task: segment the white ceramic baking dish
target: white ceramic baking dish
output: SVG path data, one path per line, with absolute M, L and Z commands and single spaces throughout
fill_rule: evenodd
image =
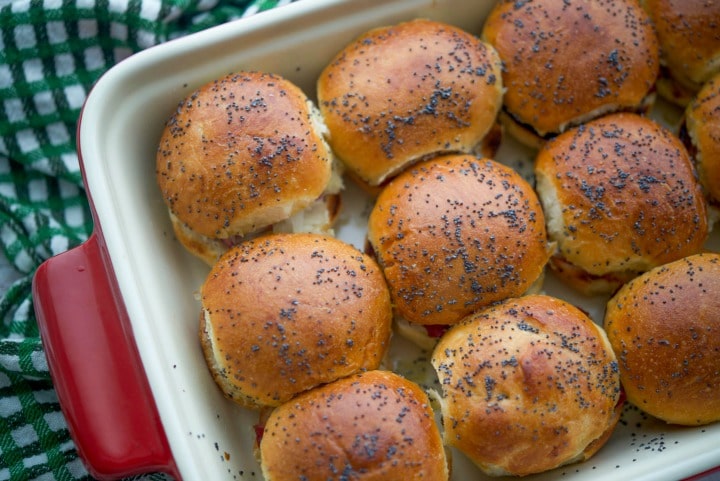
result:
M 235 406 L 221 395 L 206 369 L 197 338 L 198 304 L 194 295 L 209 269 L 185 252 L 173 236 L 167 213 L 154 181 L 154 159 L 159 133 L 180 100 L 201 84 L 234 70 L 249 69 L 273 72 L 291 79 L 312 96 L 319 71 L 341 46 L 369 28 L 422 16 L 445 21 L 477 34 L 493 2 L 456 0 L 304 0 L 146 50 L 120 63 L 100 79 L 90 93 L 82 113 L 77 136 L 82 168 L 95 220 L 94 234 L 85 244 L 45 262 L 35 277 L 34 290 L 37 313 L 54 382 L 79 452 L 93 475 L 106 480 L 144 472 L 163 471 L 183 480 L 259 480 L 263 477 L 253 456 L 253 428 L 258 415 Z M 720 463 L 720 423 L 698 428 L 669 427 L 627 407 L 621 423 L 607 445 L 588 462 L 563 468 L 528 479 L 606 480 L 675 480 L 714 470 Z M 337 236 L 363 249 L 368 200 L 349 183 Z M 400 342 L 394 346 L 395 368 L 421 383 L 429 380 L 426 363 L 414 360 L 416 353 Z M 575 296 L 549 277 L 546 290 L 585 308 L 599 322 L 604 299 L 583 299 Z M 497 158 L 521 170 L 530 168 L 532 154 L 505 138 Z M 453 480 L 487 479 L 459 454 L 454 454 Z

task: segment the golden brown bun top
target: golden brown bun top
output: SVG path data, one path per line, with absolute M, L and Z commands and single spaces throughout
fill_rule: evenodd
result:
M 692 143 L 691 150 L 694 154 L 700 180 L 711 201 L 715 203 L 720 203 L 720 73 L 707 82 L 688 106 L 685 112 L 685 129 Z
M 695 93 L 712 76 L 720 70 L 720 3 L 712 1 L 664 0 L 642 0 L 643 5 L 651 17 L 659 40 L 661 60 L 669 75 L 683 87 Z
M 368 371 L 314 389 L 275 409 L 266 423 L 260 449 L 264 479 L 271 481 L 346 479 L 369 481 L 426 479 L 436 481 L 447 481 L 448 469 L 440 434 L 425 392 L 417 385 L 394 373 L 382 371 Z
M 223 254 L 210 272 L 200 291 L 205 323 L 201 328 L 201 337 L 207 337 L 205 349 L 209 365 L 226 394 L 242 404 L 250 406 L 277 405 L 302 391 L 360 370 L 378 367 L 388 347 L 392 316 L 389 293 L 381 272 L 375 261 L 352 246 L 334 238 L 300 233 L 268 235 L 244 242 Z
M 667 422 L 688 425 L 700 425 L 720 420 L 720 290 L 720 254 L 703 252 L 656 268 L 644 274 L 622 287 L 608 303 L 605 318 L 605 328 L 619 361 L 621 378 L 628 400 L 642 410 Z
M 330 133 L 329 143 L 337 156 L 362 180 L 371 185 L 378 185 L 408 165 L 430 155 L 448 152 L 472 152 L 493 125 L 502 100 L 501 64 L 496 52 L 476 37 L 456 27 L 434 21 L 419 19 L 369 31 L 342 49 L 320 75 L 317 85 L 318 103 Z
M 156 158 L 157 180 L 168 208 L 179 220 L 198 233 L 213 238 L 225 238 L 235 235 L 242 235 L 287 218 L 320 196 L 329 180 L 331 172 L 331 158 L 315 120 L 312 107 L 304 93 L 290 82 L 276 75 L 254 72 L 243 72 L 229 75 L 204 85 L 181 102 L 162 133 Z
M 604 2 L 544 0 L 529 2 L 518 2 L 514 0 L 499 0 L 489 15 L 483 28 L 483 39 L 495 47 L 504 63 L 503 83 L 506 88 L 503 107 L 518 121 L 532 127 L 542 136 L 563 131 L 567 126 L 586 121 L 603 113 L 621 110 L 636 110 L 653 88 L 659 71 L 658 43 L 647 15 L 635 0 L 613 0 Z
M 586 459 L 586 450 L 596 448 L 593 443 L 615 427 L 618 417 L 615 409 L 620 397 L 620 385 L 616 359 L 603 331 L 579 309 L 560 299 L 541 295 L 532 295 L 510 300 L 473 314 L 451 329 L 439 340 L 431 359 L 444 392 L 443 415 L 446 440 L 465 454 L 487 473 L 495 475 L 524 475 L 544 471 L 566 463 Z
M 392 180 L 379 195 L 368 220 L 368 239 L 384 271 L 397 313 L 410 322 L 420 324 L 452 324 L 476 309 L 509 297 L 521 295 L 540 277 L 550 254 L 542 209 L 534 190 L 516 171 L 495 161 L 464 155 L 447 155 L 415 165 Z
M 594 275 L 628 271 L 642 272 L 656 266 L 700 251 L 708 233 L 707 211 L 704 197 L 687 150 L 676 136 L 650 119 L 634 114 L 612 114 L 568 131 L 548 142 L 538 153 L 535 166 L 537 189 L 544 207 L 550 238 L 557 241 L 559 254 L 571 263 Z

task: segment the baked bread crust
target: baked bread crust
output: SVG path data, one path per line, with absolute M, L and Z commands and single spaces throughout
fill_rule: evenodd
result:
M 224 254 L 212 268 L 200 290 L 201 308 L 199 335 L 209 370 L 227 398 L 247 407 L 277 406 L 303 391 L 361 370 L 378 368 L 389 346 L 392 316 L 389 292 L 381 271 L 373 259 L 338 239 L 305 233 L 264 235 L 235 246 Z
M 503 62 L 504 108 L 511 122 L 522 125 L 511 128 L 524 132 L 518 138 L 526 144 L 531 131 L 541 138 L 562 132 L 570 127 L 611 112 L 629 110 L 645 110 L 659 71 L 659 46 L 648 15 L 635 0 L 616 0 L 601 2 L 542 0 L 531 2 L 501 0 L 495 4 L 484 24 L 482 39 L 494 46 Z
M 720 205 L 720 73 L 707 82 L 692 101 L 686 108 L 684 119 L 684 131 L 689 141 L 689 149 L 694 159 L 700 181 L 711 203 Z
M 651 18 L 659 41 L 660 51 L 660 60 L 663 67 L 658 82 L 658 93 L 664 98 L 679 105 L 686 105 L 697 93 L 705 82 L 720 71 L 720 6 L 717 2 L 677 0 L 640 0 Z
M 504 299 L 524 294 L 542 274 L 551 252 L 547 239 L 543 212 L 532 186 L 514 170 L 490 159 L 478 159 L 469 155 L 445 155 L 416 165 L 400 174 L 387 185 L 377 198 L 368 220 L 368 239 L 386 277 L 397 315 L 415 324 L 454 324 L 474 310 Z
M 325 191 L 332 174 L 332 158 L 323 137 L 317 110 L 303 92 L 291 82 L 276 75 L 259 72 L 240 72 L 225 76 L 202 86 L 182 101 L 168 122 L 161 136 L 156 157 L 156 178 L 164 200 L 173 218 L 173 225 L 178 237 L 189 250 L 204 259 L 215 252 L 225 240 L 255 232 L 288 218 L 317 200 Z
M 442 409 L 445 442 L 461 451 L 486 473 L 493 476 L 512 475 L 520 476 L 546 471 L 565 464 L 586 460 L 605 443 L 619 420 L 621 408 L 621 390 L 616 358 L 602 329 L 581 311 L 563 300 L 543 295 L 533 295 L 509 300 L 473 314 L 448 330 L 433 351 L 431 362 L 438 374 L 444 400 Z
M 370 481 L 426 479 L 436 481 L 446 481 L 448 477 L 448 466 L 440 434 L 426 394 L 418 385 L 396 374 L 385 371 L 366 371 L 314 389 L 275 409 L 268 419 L 260 445 L 261 464 L 265 481 L 278 481 L 347 479 Z
M 318 105 L 330 133 L 329 142 L 335 155 L 363 182 L 371 186 L 379 185 L 411 164 L 435 155 L 451 152 L 471 153 L 480 147 L 485 136 L 493 127 L 502 102 L 501 62 L 494 49 L 461 29 L 436 21 L 419 19 L 395 25 L 377 28 L 365 33 L 342 49 L 329 63 L 320 75 L 317 84 Z
M 550 262 L 551 267 L 574 288 L 591 293 L 609 293 L 631 278 L 658 265 L 700 252 L 708 234 L 708 217 L 706 203 L 688 152 L 678 138 L 654 121 L 635 114 L 620 113 L 606 116 L 564 133 L 551 140 L 539 151 L 535 162 L 536 188 L 544 209 L 550 238 L 557 243 L 559 262 Z
M 607 303 L 604 326 L 619 362 L 621 380 L 629 401 L 643 411 L 669 423 L 685 425 L 702 425 L 720 420 L 720 296 L 720 255 L 713 253 L 703 253 L 684 258 L 653 269 L 623 286 Z

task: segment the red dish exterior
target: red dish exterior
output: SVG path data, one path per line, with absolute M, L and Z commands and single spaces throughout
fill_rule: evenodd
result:
M 33 283 L 33 295 L 38 323 L 50 371 L 64 415 L 80 456 L 91 475 L 99 480 L 113 480 L 143 473 L 164 472 L 181 479 L 172 456 L 134 340 L 130 323 L 108 262 L 101 236 L 96 231 L 88 241 L 78 247 L 47 260 L 36 272 Z

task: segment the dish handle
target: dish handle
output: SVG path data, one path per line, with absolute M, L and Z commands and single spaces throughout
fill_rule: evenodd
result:
M 101 480 L 113 480 L 144 473 L 164 472 L 180 480 L 133 337 L 131 325 L 111 269 L 104 259 L 104 243 L 97 231 L 83 244 L 47 260 L 38 268 L 33 279 L 33 297 L 37 320 L 51 376 L 70 432 L 81 458 L 92 476 Z

